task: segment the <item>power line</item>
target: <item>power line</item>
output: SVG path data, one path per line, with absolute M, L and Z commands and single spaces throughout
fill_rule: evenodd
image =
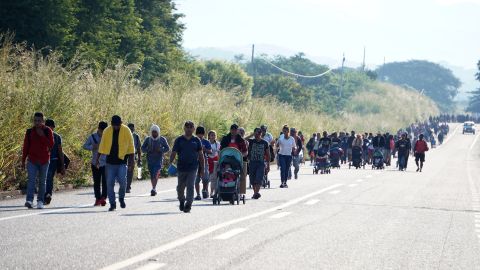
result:
M 291 72 L 286 70 L 282 68 L 277 66 L 269 61 L 263 58 L 260 58 L 264 61 L 280 71 L 284 73 L 298 77 L 305 78 L 318 78 L 323 76 L 333 71 L 331 70 L 333 69 L 328 69 L 328 70 L 320 74 L 316 75 L 304 75 Z

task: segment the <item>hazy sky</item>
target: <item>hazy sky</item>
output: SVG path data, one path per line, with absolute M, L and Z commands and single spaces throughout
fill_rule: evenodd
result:
M 186 16 L 183 20 L 187 28 L 184 34 L 184 48 L 245 46 L 252 44 L 269 44 L 304 52 L 310 55 L 338 58 L 345 52 L 347 58 L 352 61 L 361 62 L 364 45 L 367 51 L 367 63 L 371 65 L 383 63 L 384 56 L 387 62 L 414 59 L 422 59 L 438 62 L 445 61 L 451 64 L 473 69 L 480 58 L 480 0 L 175 0 L 178 10 Z

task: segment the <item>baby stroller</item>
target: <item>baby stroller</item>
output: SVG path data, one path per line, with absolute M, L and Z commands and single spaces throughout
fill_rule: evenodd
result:
M 217 185 L 216 190 L 213 196 L 213 203 L 214 205 L 218 204 L 222 201 L 229 201 L 232 205 L 236 201 L 238 205 L 242 199 L 245 205 L 245 196 L 241 196 L 239 193 L 240 179 L 242 173 L 243 165 L 243 160 L 241 152 L 235 148 L 228 147 L 224 149 L 219 153 L 219 157 L 217 173 Z
M 362 165 L 364 169 L 366 165 L 362 164 L 362 148 L 358 146 L 356 146 L 352 148 L 352 161 L 349 165 L 349 170 L 352 166 L 356 169 L 358 169 L 362 167 Z
M 382 149 L 376 149 L 373 155 L 373 158 L 372 169 L 384 169 L 384 156 L 381 150 Z
M 339 147 L 337 146 L 335 146 L 330 149 L 330 159 L 331 167 L 334 168 L 340 168 L 340 158 L 341 158 L 343 154 L 343 150 Z
M 320 171 L 320 174 L 329 174 L 331 173 L 330 168 L 330 163 L 328 150 L 324 149 L 319 149 L 318 152 L 316 159 L 315 164 L 313 171 L 314 174 L 318 174 Z

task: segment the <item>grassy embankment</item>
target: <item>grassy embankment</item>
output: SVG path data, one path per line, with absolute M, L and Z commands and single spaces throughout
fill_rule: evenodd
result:
M 283 124 L 287 123 L 298 128 L 308 134 L 320 130 L 346 129 L 367 130 L 395 130 L 413 121 L 424 119 L 429 115 L 438 113 L 438 109 L 427 98 L 401 88 L 379 83 L 372 83 L 355 96 L 346 111 L 345 116 L 334 119 L 328 116 L 299 111 L 288 105 L 279 103 L 275 100 L 239 97 L 210 85 L 204 86 L 185 75 L 173 73 L 168 84 L 158 82 L 143 90 L 134 77 L 137 66 L 118 66 L 100 73 L 94 73 L 78 64 L 65 67 L 60 64 L 57 56 L 42 58 L 38 53 L 27 50 L 22 46 L 14 46 L 5 41 L 0 47 L 0 143 L 0 190 L 21 188 L 25 182 L 25 175 L 19 168 L 22 142 L 26 129 L 30 126 L 33 112 L 41 111 L 57 122 L 57 131 L 63 138 L 65 151 L 73 161 L 67 177 L 59 181 L 77 186 L 89 184 L 89 153 L 81 149 L 82 145 L 87 136 L 94 131 L 99 120 L 108 120 L 114 114 L 120 114 L 125 122 L 134 122 L 141 136 L 146 135 L 152 122 L 160 125 L 163 134 L 171 143 L 175 136 L 181 133 L 183 121 L 188 119 L 224 134 L 231 123 L 235 122 L 249 129 L 264 123 L 270 126 L 273 133 L 277 134 Z

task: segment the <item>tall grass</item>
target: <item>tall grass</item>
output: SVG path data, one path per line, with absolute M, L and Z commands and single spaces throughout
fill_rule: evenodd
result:
M 162 134 L 171 141 L 181 133 L 184 120 L 191 120 L 210 129 L 217 130 L 220 135 L 225 134 L 232 123 L 237 123 L 250 131 L 261 124 L 267 124 L 274 135 L 278 134 L 283 124 L 289 124 L 309 134 L 315 131 L 354 127 L 358 129 L 366 128 L 391 127 L 424 118 L 428 115 L 438 111 L 430 106 L 420 113 L 415 102 L 411 102 L 408 109 L 396 111 L 400 120 L 390 123 L 390 119 L 386 118 L 380 122 L 373 121 L 375 117 L 382 116 L 386 105 L 382 103 L 382 95 L 404 95 L 404 99 L 417 99 L 412 94 L 396 88 L 391 94 L 387 90 L 380 93 L 370 92 L 373 101 L 367 96 L 356 97 L 353 103 L 362 103 L 366 106 L 380 103 L 379 114 L 370 114 L 366 115 L 350 113 L 347 118 L 335 119 L 322 115 L 297 110 L 287 104 L 282 104 L 271 98 L 253 98 L 241 96 L 226 92 L 211 85 L 201 85 L 190 76 L 173 72 L 169 77 L 168 84 L 157 82 L 145 89 L 134 78 L 138 67 L 119 64 L 114 68 L 100 73 L 94 73 L 82 65 L 80 61 L 73 61 L 70 65 L 62 66 L 58 55 L 54 53 L 47 57 L 43 57 L 38 52 L 26 49 L 24 45 L 14 45 L 5 36 L 0 36 L 0 142 L 0 190 L 20 188 L 25 184 L 25 173 L 19 170 L 22 142 L 26 129 L 31 126 L 32 116 L 35 111 L 43 111 L 47 117 L 56 120 L 57 131 L 63 138 L 65 152 L 72 158 L 72 165 L 68 175 L 60 181 L 81 185 L 88 184 L 89 153 L 81 148 L 88 135 L 96 129 L 99 120 L 108 121 L 113 114 L 118 114 L 127 122 L 135 123 L 138 131 L 142 136 L 146 136 L 152 123 L 160 124 Z

